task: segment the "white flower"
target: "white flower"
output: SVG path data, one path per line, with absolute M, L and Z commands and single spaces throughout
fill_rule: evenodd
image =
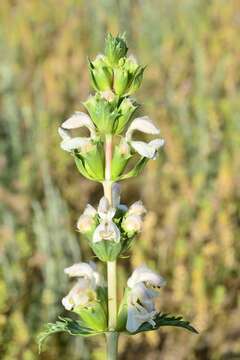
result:
M 146 212 L 146 210 L 141 200 L 134 202 L 129 208 L 128 213 L 127 211 L 127 215 L 134 215 L 143 216 Z
M 153 299 L 157 297 L 155 292 L 147 288 L 144 284 L 140 282 L 134 286 L 131 290 L 129 294 L 128 301 L 128 314 L 126 327 L 129 332 L 135 332 L 143 323 L 148 322 L 154 327 L 155 325 L 154 319 L 157 313 Z
M 85 306 L 96 299 L 96 291 L 97 286 L 100 286 L 102 282 L 100 274 L 96 270 L 95 264 L 91 261 L 89 264 L 85 263 L 79 263 L 75 264 L 67 268 L 63 271 L 71 277 L 79 277 L 78 281 L 70 291 L 67 296 L 62 299 L 62 304 L 67 310 L 71 310 L 78 306 Z
M 66 150 L 67 151 L 71 151 L 75 149 L 79 149 L 81 150 L 85 148 L 87 146 L 91 145 L 92 142 L 96 137 L 95 125 L 94 124 L 88 115 L 82 112 L 75 112 L 75 114 L 65 121 L 58 130 L 59 134 L 63 140 L 60 145 L 62 149 Z M 70 130 L 79 128 L 81 127 L 86 127 L 90 132 L 90 137 L 72 137 L 70 133 Z
M 97 214 L 97 212 L 95 208 L 89 204 L 88 203 L 83 213 L 79 218 L 77 222 L 77 226 L 78 230 L 82 233 L 85 233 L 91 230 L 95 223 L 95 217 Z
M 150 312 L 148 311 L 143 307 L 139 305 L 137 306 L 129 305 L 128 310 L 128 314 L 126 328 L 129 332 L 133 332 L 137 331 L 142 324 L 146 322 L 149 322 L 154 328 L 156 325 L 154 319 L 157 313 L 158 312 L 154 310 Z
M 100 219 L 100 224 L 99 224 L 94 232 L 93 237 L 93 243 L 95 243 L 104 240 L 108 240 L 112 241 L 119 242 L 121 236 L 120 231 L 117 226 L 112 220 L 115 214 L 115 209 L 111 207 L 110 206 L 108 200 L 104 197 L 100 200 L 98 208 L 98 212 Z
M 156 325 L 154 319 L 158 313 L 155 307 L 155 300 L 159 295 L 159 291 L 155 289 L 162 286 L 166 283 L 163 278 L 148 268 L 144 265 L 136 269 L 128 280 L 127 284 L 130 289 L 128 296 L 128 311 L 127 322 L 126 327 L 129 332 L 135 332 L 143 323 L 148 322 L 154 327 Z
M 155 139 L 147 143 L 148 142 L 140 141 L 136 141 L 132 140 L 132 136 L 134 131 L 137 130 L 144 133 L 148 134 L 157 135 L 160 133 L 160 130 L 151 122 L 149 118 L 145 116 L 146 117 L 142 117 L 134 119 L 132 123 L 130 125 L 126 133 L 125 140 L 127 142 L 131 145 L 131 147 L 143 157 L 146 157 L 152 159 L 156 159 L 157 153 L 160 147 L 164 145 L 164 140 L 162 139 Z
M 87 204 L 85 209 L 84 210 L 83 214 L 91 217 L 95 217 L 97 215 L 97 211 L 96 210 L 92 205 L 88 204 Z
M 122 223 L 122 226 L 126 232 L 139 232 L 141 231 L 143 222 L 141 216 L 137 215 L 130 215 L 125 217 Z
M 158 288 L 164 286 L 166 282 L 165 281 L 161 276 L 154 272 L 146 266 L 144 265 L 143 265 L 135 269 L 130 278 L 129 278 L 127 283 L 128 287 L 133 288 L 133 286 L 140 282 L 142 282 L 154 288 L 154 287 Z

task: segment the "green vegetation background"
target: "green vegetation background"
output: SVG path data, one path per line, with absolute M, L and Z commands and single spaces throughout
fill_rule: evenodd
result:
M 126 31 L 131 52 L 144 64 L 148 64 L 142 88 L 136 98 L 143 103 L 145 113 L 150 115 L 160 126 L 167 145 L 158 160 L 150 163 L 141 178 L 123 183 L 123 200 L 129 204 L 141 197 L 149 212 L 146 217 L 144 229 L 129 258 L 119 261 L 119 282 L 121 286 L 133 267 L 144 262 L 158 270 L 169 281 L 162 293 L 160 307 L 163 311 L 182 314 L 200 330 L 199 336 L 171 328 L 141 336 L 120 339 L 120 359 L 132 359 L 197 360 L 240 359 L 240 319 L 239 272 L 240 266 L 239 217 L 240 143 L 240 77 L 239 67 L 240 45 L 240 2 L 232 0 L 163 0 L 133 1 L 94 0 L 88 1 L 58 0 L 5 0 L 0 2 L 0 178 L 0 258 L 1 262 L 0 279 L 0 358 L 4 360 L 60 359 L 85 360 L 104 360 L 104 339 L 84 341 L 64 335 L 54 336 L 48 342 L 44 353 L 38 358 L 35 338 L 45 322 L 55 320 L 58 314 L 64 314 L 60 299 L 71 287 L 62 269 L 81 258 L 85 260 L 93 257 L 85 242 L 75 231 L 76 220 L 88 201 L 96 204 L 101 194 L 100 186 L 84 179 L 77 173 L 72 158 L 59 149 L 58 125 L 74 111 L 80 109 L 90 90 L 87 69 L 87 55 L 93 57 L 102 50 L 106 32 Z

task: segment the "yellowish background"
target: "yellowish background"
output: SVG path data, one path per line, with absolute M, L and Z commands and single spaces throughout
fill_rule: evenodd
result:
M 87 56 L 93 57 L 102 50 L 106 32 L 126 31 L 130 50 L 144 64 L 148 64 L 142 88 L 137 95 L 137 100 L 143 103 L 143 113 L 151 116 L 160 127 L 166 143 L 158 161 L 149 163 L 142 177 L 123 183 L 123 200 L 129 204 L 141 197 L 149 210 L 141 236 L 136 242 L 130 257 L 119 262 L 119 296 L 125 280 L 133 267 L 145 262 L 160 272 L 168 281 L 159 305 L 163 311 L 182 315 L 193 322 L 200 332 L 198 336 L 176 329 L 164 328 L 160 331 L 129 338 L 123 337 L 120 342 L 120 359 L 177 360 L 223 360 L 240 359 L 240 281 L 239 274 L 240 244 L 239 240 L 240 106 L 240 73 L 239 69 L 240 47 L 240 2 L 232 0 L 118 0 L 90 0 L 86 1 L 60 0 L 5 0 L 0 2 L 0 177 L 0 262 L 0 358 L 4 360 L 64 359 L 99 360 L 104 359 L 104 339 L 84 340 L 64 335 L 54 336 L 48 342 L 44 353 L 38 358 L 36 336 L 46 321 L 54 321 L 63 311 L 60 301 L 70 286 L 62 269 L 81 258 L 85 260 L 93 257 L 84 239 L 80 239 L 75 230 L 76 221 L 87 202 L 96 204 L 101 194 L 100 186 L 82 178 L 75 169 L 72 158 L 59 149 L 58 125 L 75 110 L 79 110 L 90 91 L 87 69 Z

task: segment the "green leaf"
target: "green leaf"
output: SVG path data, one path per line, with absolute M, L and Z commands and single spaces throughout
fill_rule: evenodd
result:
M 193 333 L 199 334 L 198 333 L 198 331 L 191 325 L 189 321 L 183 320 L 182 316 L 170 316 L 170 314 L 163 314 L 159 313 L 154 320 L 156 324 L 155 328 L 149 323 L 145 323 L 141 325 L 141 326 L 137 331 L 133 333 L 128 333 L 132 335 L 142 332 L 156 330 L 160 328 L 162 326 L 171 326 L 183 328 Z
M 77 320 L 73 320 L 69 318 L 64 318 L 59 316 L 60 321 L 56 321 L 56 323 L 50 323 L 46 324 L 45 328 L 39 335 L 37 339 L 39 347 L 39 352 L 41 352 L 42 346 L 47 337 L 53 334 L 60 332 L 66 332 L 71 335 L 78 336 L 85 336 L 83 337 L 98 335 L 98 334 L 102 334 L 104 332 L 99 332 L 93 331 L 85 326 L 83 325 L 82 321 Z
M 137 163 L 132 170 L 131 170 L 125 174 L 121 175 L 118 179 L 119 180 L 123 180 L 129 178 L 138 176 L 141 171 L 142 171 L 149 159 L 145 157 L 142 157 Z

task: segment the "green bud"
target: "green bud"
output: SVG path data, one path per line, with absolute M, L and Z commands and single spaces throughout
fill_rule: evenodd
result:
M 102 181 L 104 178 L 104 163 L 105 165 L 103 145 L 99 140 L 97 143 L 93 143 L 91 147 L 86 148 L 86 150 L 84 151 L 79 152 L 75 151 L 74 156 L 75 161 L 78 169 L 81 174 L 85 177 L 91 180 L 98 181 Z
M 90 96 L 84 104 L 85 108 L 86 108 L 90 115 L 92 120 L 98 129 L 100 133 L 105 134 L 109 134 L 113 133 L 114 128 L 116 119 L 120 116 L 120 111 L 116 109 L 116 106 L 114 101 L 108 101 L 102 97 L 98 94 L 94 95 L 96 96 Z
M 129 98 L 125 98 L 121 103 L 119 107 L 120 115 L 117 120 L 116 122 L 115 131 L 116 134 L 121 134 L 127 124 L 130 120 L 131 117 L 135 111 L 137 109 L 138 105 L 130 100 Z
M 113 86 L 114 90 L 117 95 L 121 96 L 127 91 L 129 82 L 129 75 L 128 71 L 123 69 L 124 68 L 118 68 L 114 70 L 114 82 Z
M 119 145 L 115 146 L 111 167 L 111 177 L 113 181 L 116 181 L 123 173 L 128 163 L 128 162 L 132 156 L 130 152 L 130 148 L 128 144 L 124 141 L 121 141 Z
M 112 65 L 117 65 L 120 59 L 124 57 L 127 53 L 128 49 L 125 41 L 124 36 L 120 36 L 114 37 L 110 34 L 108 34 L 106 38 L 105 53 L 109 63 Z
M 96 58 L 93 62 L 89 61 L 89 69 L 93 87 L 97 91 L 104 91 L 110 89 L 111 89 L 112 85 L 113 73 L 111 68 L 106 64 L 105 59 L 104 57 L 100 55 L 100 56 Z
M 133 79 L 130 86 L 128 91 L 128 95 L 131 95 L 136 92 L 139 88 L 142 82 L 144 70 L 145 70 L 145 67 L 139 67 L 136 71 L 133 77 Z
M 137 61 L 134 56 L 133 57 L 132 55 L 127 58 L 126 58 L 124 63 L 124 67 L 130 74 L 134 74 L 139 67 L 140 67 L 137 62 Z

